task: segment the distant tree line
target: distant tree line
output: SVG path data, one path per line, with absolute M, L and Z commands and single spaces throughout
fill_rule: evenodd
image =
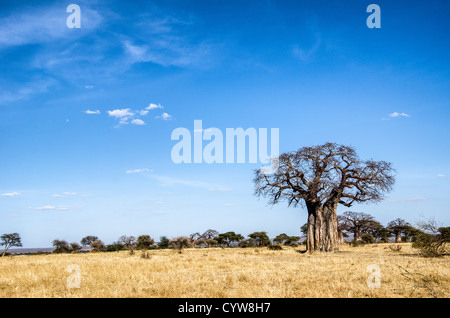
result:
M 52 243 L 54 248 L 53 253 L 76 253 L 83 250 L 93 252 L 111 252 L 128 250 L 130 254 L 134 254 L 135 250 L 167 249 L 171 248 L 181 251 L 185 248 L 203 248 L 220 247 L 224 248 L 235 247 L 259 247 L 270 246 L 274 244 L 279 245 L 294 246 L 298 246 L 301 236 L 289 236 L 283 233 L 271 240 L 266 232 L 262 231 L 249 234 L 247 238 L 240 234 L 232 231 L 221 233 L 215 230 L 210 229 L 201 234 L 198 232 L 185 236 L 178 236 L 170 239 L 165 236 L 161 236 L 158 243 L 149 235 L 131 236 L 123 235 L 117 241 L 107 245 L 96 236 L 92 235 L 87 236 L 81 239 L 80 244 L 76 242 L 69 243 L 64 240 L 55 239 Z
M 130 236 L 124 235 L 111 244 L 106 244 L 96 236 L 90 235 L 83 237 L 80 242 L 69 242 L 58 239 L 53 240 L 53 253 L 78 253 L 82 251 L 97 252 L 106 252 L 129 251 L 130 254 L 134 254 L 136 250 L 167 249 L 171 248 L 177 250 L 181 253 L 185 248 L 204 248 L 219 247 L 223 248 L 238 247 L 244 248 L 253 247 L 268 247 L 275 249 L 274 247 L 288 246 L 295 247 L 307 241 L 300 236 L 290 236 L 284 233 L 278 235 L 271 240 L 266 232 L 262 231 L 249 234 L 246 239 L 243 235 L 232 231 L 221 233 L 215 230 L 210 229 L 201 234 L 197 232 L 186 236 L 178 236 L 171 239 L 165 236 L 161 236 L 158 243 L 149 235 Z M 421 256 L 432 257 L 444 255 L 450 239 L 450 227 L 439 227 L 434 220 L 420 222 L 416 228 L 404 220 L 399 218 L 392 220 L 384 226 L 368 213 L 348 211 L 337 216 L 338 224 L 338 232 L 340 243 L 344 243 L 344 237 L 352 237 L 349 243 L 353 246 L 376 243 L 388 243 L 392 237 L 395 243 L 412 242 L 414 248 L 418 248 Z M 12 233 L 0 235 L 0 246 L 4 246 L 3 256 L 7 255 L 7 251 L 12 247 L 21 247 L 22 245 L 19 233 Z M 300 229 L 301 233 L 306 237 L 309 225 L 305 224 Z

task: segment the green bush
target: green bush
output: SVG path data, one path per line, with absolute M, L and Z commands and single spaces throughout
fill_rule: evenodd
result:
M 107 246 L 106 251 L 109 252 L 116 252 L 121 251 L 126 249 L 124 245 L 120 243 L 116 242 L 113 243 Z
M 353 241 L 349 242 L 350 246 L 355 247 L 363 246 L 367 244 L 365 241 L 361 240 L 351 240 Z
M 362 238 L 362 242 L 363 241 L 367 244 L 371 244 L 375 243 L 375 239 L 372 234 L 363 234 L 361 238 Z

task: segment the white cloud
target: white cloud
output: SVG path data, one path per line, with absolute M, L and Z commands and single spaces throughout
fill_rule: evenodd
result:
M 92 85 L 86 85 L 85 88 L 88 89 L 92 89 L 95 87 Z
M 439 178 L 443 178 L 446 176 L 443 174 L 438 174 L 437 177 Z
M 151 103 L 150 103 L 148 107 L 144 108 L 148 110 L 158 109 L 158 108 L 160 109 L 165 108 L 159 104 L 158 105 Z
M 47 205 L 39 207 L 34 208 L 35 210 L 44 211 L 53 211 L 51 210 L 58 211 L 67 211 L 72 209 L 76 209 L 84 207 L 86 205 L 82 204 L 84 205 L 72 206 L 57 206 Z
M 147 168 L 142 168 L 144 169 L 140 169 L 128 170 L 126 172 L 127 174 L 131 174 L 145 172 L 150 172 L 154 171 Z
M 131 122 L 131 124 L 138 125 L 145 125 L 145 122 L 143 120 L 139 119 L 133 119 Z
M 115 118 L 119 119 L 119 125 L 115 127 L 117 127 L 121 125 L 125 125 L 130 123 L 134 125 L 142 126 L 146 124 L 145 123 L 144 120 L 135 117 L 142 116 L 144 116 L 148 114 L 149 111 L 147 110 L 132 111 L 129 107 L 124 109 L 118 109 L 110 111 L 108 111 L 108 115 L 111 117 L 115 117 Z
M 108 111 L 108 114 L 109 116 L 118 118 L 131 117 L 135 115 L 129 110 L 131 109 L 127 108 L 125 109 L 118 109 L 110 111 Z
M 157 116 L 154 118 L 160 118 L 164 120 L 168 120 L 172 119 L 172 116 L 167 113 L 163 113 L 161 116 Z
M 89 110 L 87 110 L 83 113 L 90 114 L 99 114 L 102 113 L 98 110 L 93 110 L 95 111 Z
M 53 194 L 52 197 L 59 197 L 70 196 L 77 195 L 77 193 L 75 192 L 64 192 L 61 194 Z
M 18 193 L 19 192 L 11 192 L 10 193 L 6 193 L 0 194 L 3 196 L 12 197 L 16 197 L 22 194 Z
M 235 204 L 227 203 L 225 204 L 223 205 L 225 206 L 235 206 Z
M 410 117 L 410 115 L 405 113 L 401 113 L 395 112 L 393 114 L 392 112 L 389 116 L 394 118 L 399 117 Z
M 55 210 L 56 208 L 55 206 L 45 205 L 47 206 L 37 207 L 34 209 L 38 210 Z

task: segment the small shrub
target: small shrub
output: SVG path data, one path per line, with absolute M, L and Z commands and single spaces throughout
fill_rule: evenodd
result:
M 361 238 L 362 238 L 362 242 L 363 241 L 367 244 L 371 244 L 375 243 L 375 239 L 372 234 L 363 234 Z
M 270 250 L 274 250 L 276 251 L 283 250 L 282 246 L 277 244 L 278 245 L 274 245 L 268 246 L 269 251 Z
M 170 246 L 178 250 L 178 253 L 182 253 L 183 249 L 191 247 L 191 244 L 189 238 L 185 236 L 178 236 L 180 237 L 176 237 L 170 241 Z
M 365 241 L 361 240 L 351 240 L 353 241 L 349 242 L 350 246 L 355 247 L 363 246 L 367 244 Z
M 389 245 L 390 250 L 396 252 L 397 252 L 401 251 L 402 247 L 401 245 Z
M 53 253 L 69 253 L 72 251 L 69 245 L 65 240 L 61 240 L 55 239 L 52 243 L 55 249 L 54 248 Z
M 147 250 L 142 250 L 141 253 L 140 257 L 144 259 L 150 259 L 151 257 L 150 252 Z
M 111 252 L 118 252 L 125 249 L 125 246 L 122 244 L 118 242 L 115 242 L 115 243 L 108 245 L 106 251 Z
M 438 235 L 427 234 L 423 234 L 418 237 L 417 241 L 413 242 L 412 247 L 419 249 L 420 256 L 427 257 L 439 257 L 444 255 L 446 251 L 445 241 L 441 240 Z

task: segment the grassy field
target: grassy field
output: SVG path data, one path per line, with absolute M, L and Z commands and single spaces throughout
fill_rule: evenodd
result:
M 329 254 L 311 254 L 301 253 L 302 247 L 294 249 L 286 247 L 281 251 L 272 251 L 265 248 L 236 248 L 186 249 L 180 254 L 173 250 L 150 250 L 150 259 L 142 258 L 139 250 L 133 256 L 126 252 L 8 256 L 0 259 L 0 297 L 109 297 L 173 297 L 177 298 L 190 297 L 239 297 L 299 298 L 332 297 L 354 298 L 367 297 L 450 297 L 450 255 L 439 258 L 423 258 L 407 243 L 403 243 L 401 251 L 395 252 L 390 249 L 388 244 L 377 244 L 360 247 L 341 246 L 341 252 Z M 371 272 L 367 269 L 372 263 L 379 266 L 381 277 L 379 288 L 369 288 L 367 282 Z M 75 276 L 66 270 L 72 264 L 78 265 L 80 281 L 79 288 L 68 288 L 67 279 Z

